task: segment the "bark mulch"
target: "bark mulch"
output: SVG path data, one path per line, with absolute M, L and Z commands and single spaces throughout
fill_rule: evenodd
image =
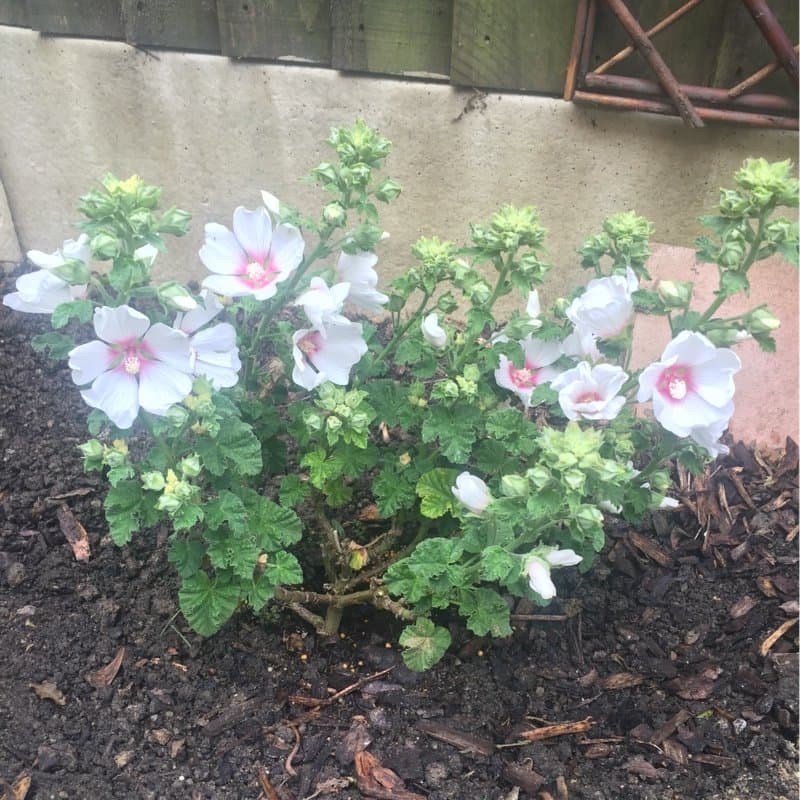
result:
M 358 609 L 345 618 L 342 635 L 334 641 L 322 640 L 291 616 L 238 616 L 213 639 L 200 640 L 176 613 L 175 580 L 165 557 L 166 530 L 149 531 L 121 551 L 109 541 L 102 516 L 103 483 L 83 473 L 76 445 L 85 439 L 85 409 L 65 369 L 31 352 L 29 338 L 42 321 L 0 310 L 0 798 L 190 798 L 288 800 L 375 798 L 386 800 L 536 800 L 719 799 L 775 800 L 797 796 L 798 652 L 798 529 L 797 446 L 789 440 L 785 454 L 764 456 L 739 445 L 698 482 L 680 475 L 686 507 L 635 530 L 617 522 L 610 526 L 608 546 L 590 574 L 561 571 L 558 600 L 545 610 L 517 606 L 514 635 L 507 640 L 476 640 L 453 621 L 454 651 L 428 674 L 412 674 L 403 665 L 395 645 L 398 625 L 387 616 Z

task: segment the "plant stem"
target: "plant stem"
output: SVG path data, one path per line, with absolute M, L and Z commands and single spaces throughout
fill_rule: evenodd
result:
M 421 301 L 419 305 L 406 322 L 397 329 L 390 340 L 380 353 L 376 357 L 376 362 L 381 363 L 393 352 L 399 344 L 403 336 L 415 322 L 419 320 L 423 313 L 431 296 L 431 293 L 424 293 Z

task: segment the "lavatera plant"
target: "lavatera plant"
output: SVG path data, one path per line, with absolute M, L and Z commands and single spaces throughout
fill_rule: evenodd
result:
M 208 270 L 199 287 L 150 280 L 154 259 L 163 257 L 165 234 L 184 235 L 190 215 L 174 208 L 158 213 L 160 190 L 135 177 L 121 181 L 109 175 L 80 200 L 80 235 L 50 255 L 33 250 L 27 257 L 39 269 L 21 277 L 3 303 L 19 311 L 50 315 L 54 331 L 34 338 L 34 347 L 65 359 L 88 406 L 91 439 L 80 447 L 88 470 L 103 470 L 109 484 L 104 510 L 112 539 L 123 547 L 135 533 L 166 523 L 170 528 L 168 557 L 180 576 L 179 606 L 193 630 L 210 636 L 243 606 L 258 612 L 270 603 L 292 610 L 323 634 L 335 634 L 346 606 L 371 603 L 408 623 L 400 637 L 407 665 L 421 671 L 440 659 L 451 642 L 444 612 L 454 608 L 475 635 L 508 636 L 514 597 L 545 605 L 556 595 L 557 570 L 587 569 L 604 544 L 604 518 L 615 513 L 634 523 L 651 510 L 676 505 L 669 495 L 672 459 L 694 470 L 728 450 L 720 439 L 733 413 L 734 379 L 741 362 L 730 347 L 749 337 L 770 351 L 778 321 L 764 305 L 726 318 L 720 313 L 727 298 L 747 290 L 754 263 L 777 252 L 797 262 L 797 226 L 775 212 L 799 201 L 789 164 L 749 159 L 735 176 L 736 188 L 722 191 L 718 213 L 703 220 L 711 234 L 698 241 L 698 258 L 718 270 L 719 287 L 708 309 L 694 308 L 691 284 L 667 280 L 645 289 L 650 223 L 631 212 L 613 215 L 579 252 L 593 279 L 544 315 L 536 291 L 547 273 L 543 231 L 534 208 L 504 206 L 485 224 L 472 224 L 468 246 L 423 237 L 412 247 L 413 265 L 390 285 L 379 285 L 377 253 L 385 237 L 376 209 L 401 193 L 395 180 L 377 178 L 390 144 L 360 121 L 350 128 L 334 129 L 328 141 L 337 159 L 318 165 L 311 177 L 328 195 L 318 219 L 306 217 L 264 191 L 262 207 L 235 209 L 231 221 L 207 223 L 199 260 Z M 637 372 L 628 366 L 636 311 L 666 316 L 672 335 L 658 361 Z M 501 323 L 495 315 L 496 302 L 513 292 L 521 308 Z

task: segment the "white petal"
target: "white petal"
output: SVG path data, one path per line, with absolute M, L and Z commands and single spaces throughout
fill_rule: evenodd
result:
M 138 397 L 141 407 L 151 413 L 158 415 L 164 415 L 170 407 L 184 399 L 192 391 L 192 380 L 189 375 L 160 362 L 149 362 L 143 365 L 139 377 Z
M 546 563 L 538 558 L 533 558 L 529 561 L 526 569 L 530 587 L 544 599 L 549 600 L 556 596 L 556 588 L 550 576 L 550 571 Z
M 214 274 L 206 277 L 202 282 L 202 287 L 220 295 L 231 297 L 239 297 L 249 295 L 255 295 L 253 289 L 237 275 L 231 274 Z
M 245 270 L 248 262 L 247 255 L 232 232 L 222 225 L 215 223 L 208 223 L 205 227 L 205 243 L 199 252 L 199 256 L 204 265 L 212 272 L 223 275 L 233 275 Z
M 250 260 L 262 263 L 266 260 L 269 253 L 272 239 L 272 223 L 268 213 L 264 208 L 259 208 L 252 211 L 240 206 L 234 211 L 233 220 L 233 231 L 238 241 Z
M 261 190 L 262 201 L 269 212 L 277 217 L 280 217 L 280 202 L 276 196 L 266 191 Z
M 539 295 L 537 290 L 533 290 L 529 292 L 526 308 L 526 313 L 529 318 L 534 319 L 538 318 L 541 313 L 541 307 Z
M 304 241 L 300 232 L 296 227 L 286 224 L 280 224 L 274 231 L 270 256 L 270 263 L 279 270 L 279 275 L 276 280 L 281 281 L 288 277 L 299 265 L 302 260 L 304 248 Z
M 84 385 L 93 381 L 104 372 L 108 370 L 118 354 L 103 342 L 96 340 L 76 347 L 69 353 L 68 367 L 72 370 L 72 379 L 78 385 Z
M 583 561 L 582 556 L 578 555 L 571 549 L 560 549 L 551 551 L 544 556 L 551 566 L 558 567 L 574 566 Z
M 358 362 L 368 349 L 362 335 L 362 326 L 358 323 L 350 323 L 346 325 L 335 325 L 328 327 L 320 347 L 315 353 L 309 356 L 309 360 L 320 372 L 324 372 L 328 380 L 339 385 L 346 385 L 349 381 L 349 373 L 353 366 Z
M 182 371 L 188 374 L 190 370 L 189 362 L 190 348 L 189 337 L 183 332 L 170 327 L 162 323 L 157 323 L 152 326 L 144 337 L 143 342 L 150 350 L 154 358 L 168 365 L 174 369 Z
M 150 319 L 140 312 L 128 306 L 124 305 L 115 308 L 105 307 L 95 309 L 94 316 L 94 328 L 97 335 L 101 340 L 110 343 L 126 342 L 132 339 L 140 339 L 146 332 L 150 326 Z
M 434 313 L 425 317 L 421 324 L 421 328 L 424 339 L 433 346 L 438 349 L 444 348 L 447 341 L 447 335 L 444 329 L 438 323 L 438 315 Z
M 118 428 L 125 429 L 130 428 L 139 412 L 139 387 L 136 377 L 128 374 L 122 370 L 117 369 L 103 373 L 95 380 L 90 389 L 81 392 L 84 401 L 92 407 L 101 409 Z
M 133 256 L 135 260 L 143 261 L 149 268 L 153 263 L 158 254 L 158 251 L 156 247 L 150 244 L 145 244 L 134 251 Z
M 194 335 L 191 340 L 190 345 L 196 352 L 201 353 L 226 351 L 230 351 L 236 349 L 236 330 L 230 323 L 220 323 Z

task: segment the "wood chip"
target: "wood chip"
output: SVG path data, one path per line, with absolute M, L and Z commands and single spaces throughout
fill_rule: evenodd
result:
M 755 509 L 756 507 L 751 497 L 746 489 L 740 476 L 743 469 L 742 467 L 734 467 L 728 471 L 728 476 L 735 487 L 739 495 L 746 505 L 751 509 Z
M 257 778 L 263 795 L 266 800 L 280 800 L 279 796 L 270 781 L 267 773 L 263 766 L 258 765 L 257 770 Z
M 87 533 L 83 526 L 77 520 L 67 505 L 63 504 L 57 509 L 57 517 L 60 529 L 70 546 L 76 560 L 84 562 L 89 560 L 91 554 L 89 541 Z
M 107 665 L 89 673 L 86 676 L 86 680 L 93 688 L 98 689 L 106 688 L 111 684 L 118 673 L 123 661 L 125 653 L 125 648 L 120 646 L 113 660 Z
M 747 595 L 745 595 L 730 608 L 730 615 L 733 619 L 737 619 L 746 615 L 757 605 L 758 601 Z
M 668 567 L 672 565 L 673 560 L 670 554 L 662 548 L 651 539 L 633 531 L 626 536 L 626 540 L 644 554 L 664 567 Z
M 778 596 L 778 592 L 770 578 L 766 576 L 759 576 L 756 580 L 756 584 L 761 592 L 767 597 L 771 598 L 775 598 Z
M 584 753 L 585 757 L 592 759 L 608 757 L 612 752 L 612 747 L 608 744 L 599 743 L 601 744 L 591 744 Z
M 690 719 L 693 715 L 688 709 L 682 709 L 661 725 L 661 727 L 648 739 L 651 743 L 658 746 L 672 735 L 677 729 L 681 725 Z
M 798 619 L 797 617 L 784 621 L 778 628 L 765 638 L 760 647 L 759 652 L 761 656 L 766 656 L 775 644 L 789 629 L 798 624 Z
M 672 761 L 680 765 L 686 765 L 689 760 L 689 754 L 687 748 L 679 742 L 673 738 L 664 740 L 661 746 L 664 755 Z
M 704 764 L 722 769 L 728 769 L 738 766 L 737 760 L 733 758 L 706 753 L 699 753 L 691 756 L 691 762 Z
M 523 739 L 530 742 L 539 741 L 564 735 L 583 733 L 589 730 L 594 725 L 593 718 L 589 717 L 581 721 L 560 723 L 525 731 L 520 734 Z
M 636 756 L 628 760 L 623 766 L 627 771 L 649 780 L 655 780 L 661 777 L 666 771 L 658 769 L 652 764 L 640 756 Z
M 644 677 L 636 674 L 623 672 L 602 678 L 597 681 L 598 688 L 605 690 L 618 690 L 638 686 L 644 682 Z
M 31 776 L 24 772 L 15 779 L 14 783 L 10 785 L 6 784 L 6 789 L 0 797 L 0 800 L 25 800 L 27 794 L 31 784 Z
M 694 676 L 685 676 L 679 677 L 667 682 L 665 685 L 668 689 L 683 699 L 688 700 L 703 700 L 708 698 L 713 692 L 716 686 L 716 681 L 713 679 L 704 675 L 696 675 Z
M 32 688 L 39 698 L 45 700 L 49 700 L 61 706 L 66 705 L 67 701 L 64 695 L 52 681 L 45 681 L 41 683 L 32 683 L 28 685 Z
M 545 781 L 544 777 L 525 764 L 515 763 L 507 763 L 503 769 L 503 775 L 508 782 L 513 784 L 521 789 L 529 795 L 533 797 Z
M 475 753 L 486 756 L 492 755 L 495 750 L 494 744 L 490 739 L 472 734 L 465 733 L 452 728 L 443 723 L 428 720 L 417 723 L 416 728 L 432 737 L 448 743 L 466 753 Z
M 393 771 L 382 766 L 376 757 L 366 751 L 361 751 L 355 755 L 355 766 L 358 789 L 363 795 L 381 800 L 426 800 L 423 796 L 406 790 L 403 780 Z

